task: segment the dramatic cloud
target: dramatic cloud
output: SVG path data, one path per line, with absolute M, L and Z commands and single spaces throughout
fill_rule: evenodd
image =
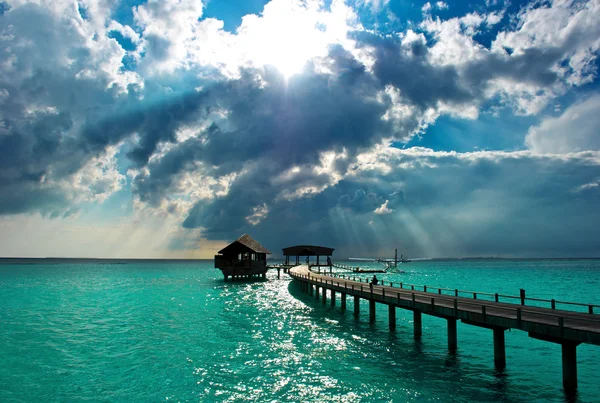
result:
M 369 24 L 361 10 L 393 16 L 388 0 L 361 0 L 351 5 L 341 0 L 271 0 L 260 13 L 245 15 L 235 30 L 226 31 L 222 20 L 204 17 L 206 2 L 197 0 L 148 0 L 131 7 L 117 0 L 49 1 L 0 1 L 0 215 L 72 216 L 112 200 L 129 206 L 129 215 L 142 214 L 171 222 L 172 249 L 183 250 L 197 244 L 197 239 L 229 240 L 246 231 L 276 245 L 299 241 L 364 247 L 365 252 L 376 249 L 378 241 L 400 242 L 419 255 L 509 252 L 508 244 L 520 253 L 553 253 L 551 246 L 562 240 L 565 250 L 591 251 L 598 246 L 574 234 L 578 224 L 586 236 L 594 235 L 591 225 L 599 223 L 591 202 L 597 201 L 599 121 L 594 112 L 600 105 L 595 88 L 597 69 L 595 60 L 600 47 L 600 0 L 533 2 L 508 15 L 508 9 L 483 3 L 472 12 L 447 19 L 438 17 L 460 8 L 441 1 L 414 6 L 420 20 L 407 22 L 400 32 Z M 515 137 L 530 150 L 460 154 L 419 148 L 397 149 L 417 135 L 426 137 L 432 127 L 452 120 L 470 121 L 502 113 L 532 118 Z M 548 104 L 565 104 L 562 115 L 549 118 Z M 567 105 L 575 87 L 586 99 Z M 570 211 L 562 220 L 551 221 L 561 209 Z M 511 226 L 522 230 L 522 235 L 508 236 Z M 545 228 L 545 233 L 533 235 L 529 228 Z
M 210 211 L 201 221 L 208 226 L 206 233 L 229 239 L 237 232 L 249 231 L 269 243 L 273 249 L 285 246 L 290 238 L 299 241 L 318 240 L 336 247 L 342 255 L 379 252 L 382 245 L 397 245 L 404 253 L 413 256 L 444 256 L 489 255 L 518 256 L 538 255 L 559 256 L 570 250 L 572 255 L 593 255 L 598 249 L 598 218 L 597 204 L 600 200 L 600 193 L 595 185 L 600 173 L 600 154 L 596 152 L 544 156 L 529 152 L 481 152 L 471 153 L 437 152 L 427 149 L 413 148 L 408 150 L 386 149 L 362 154 L 342 180 L 313 197 L 293 200 L 280 200 L 270 206 L 268 216 L 257 225 L 246 223 L 242 215 L 229 214 L 233 199 L 217 199 L 211 204 Z M 565 214 L 565 206 L 570 206 L 568 223 L 562 218 Z

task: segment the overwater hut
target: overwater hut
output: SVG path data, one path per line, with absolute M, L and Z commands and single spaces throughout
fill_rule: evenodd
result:
M 220 269 L 226 281 L 230 275 L 232 278 L 241 277 L 251 277 L 260 275 L 265 279 L 267 270 L 266 259 L 266 255 L 271 253 L 259 243 L 248 235 L 244 234 L 236 240 L 218 252 L 215 256 L 215 267 Z
M 320 257 L 330 257 L 335 249 L 321 246 L 307 245 L 298 245 L 289 247 L 283 249 L 283 254 L 285 257 L 285 264 L 288 265 L 290 264 L 290 257 L 295 257 L 295 263 L 296 265 L 300 264 L 300 257 L 309 256 L 316 256 L 316 264 L 320 266 Z

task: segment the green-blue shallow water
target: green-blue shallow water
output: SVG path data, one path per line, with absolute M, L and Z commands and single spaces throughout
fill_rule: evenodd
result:
M 447 352 L 445 321 L 424 315 L 422 342 L 412 340 L 412 315 L 399 309 L 396 331 L 387 330 L 387 309 L 379 305 L 376 323 L 369 323 L 366 303 L 359 318 L 353 317 L 351 300 L 345 313 L 304 294 L 284 275 L 279 281 L 273 271 L 267 281 L 224 283 L 220 271 L 212 268 L 212 262 L 153 262 L 110 264 L 96 262 L 40 264 L 0 264 L 0 402 L 27 401 L 193 401 L 198 402 L 243 401 L 341 401 L 532 402 L 563 402 L 560 346 L 529 338 L 523 331 L 506 332 L 507 368 L 503 374 L 494 370 L 491 331 L 458 323 L 459 351 L 454 357 Z M 526 288 L 528 296 L 600 304 L 600 260 L 481 260 L 414 262 L 403 266 L 408 273 L 378 276 L 391 281 L 518 295 L 519 288 Z M 578 350 L 579 390 L 577 400 L 584 402 L 600 401 L 600 346 L 579 345 Z

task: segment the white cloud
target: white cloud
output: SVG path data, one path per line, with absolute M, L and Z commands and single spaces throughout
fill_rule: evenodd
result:
M 269 211 L 268 207 L 266 203 L 257 206 L 253 208 L 252 213 L 252 214 L 246 217 L 246 221 L 252 225 L 254 226 L 258 224 L 264 219 L 268 216 Z
M 600 150 L 600 94 L 596 94 L 588 99 L 567 108 L 560 116 L 546 118 L 538 125 L 530 128 L 526 137 L 526 145 L 534 151 L 542 153 L 565 153 L 589 150 Z
M 519 16 L 519 30 L 500 32 L 492 44 L 492 49 L 499 52 L 506 48 L 511 49 L 514 55 L 524 54 L 528 49 L 556 49 L 561 52 L 561 60 L 568 61 L 568 68 L 556 64 L 555 68 L 564 79 L 571 85 L 581 85 L 592 80 L 595 75 L 594 61 L 595 55 L 600 47 L 600 26 L 597 22 L 600 17 L 600 0 L 593 0 L 582 2 L 576 2 L 568 0 L 553 0 L 550 7 L 528 7 Z
M 390 0 L 360 0 L 358 4 L 361 5 L 370 7 L 374 12 L 379 12 L 390 4 Z
M 429 2 L 425 3 L 422 7 L 421 9 L 424 14 L 428 14 L 434 9 L 441 10 L 445 10 L 449 8 L 447 4 L 443 1 L 438 1 L 433 4 L 433 5 Z
M 499 98 L 503 104 L 510 106 L 519 114 L 534 114 L 540 112 L 552 99 L 565 93 L 569 88 L 590 82 L 596 75 L 595 60 L 600 44 L 600 29 L 596 22 L 600 17 L 600 0 L 581 2 L 557 0 L 545 6 L 535 2 L 525 8 L 515 17 L 516 29 L 506 29 L 499 32 L 490 49 L 484 47 L 473 39 L 474 35 L 501 21 L 505 10 L 497 11 L 486 14 L 471 13 L 464 16 L 445 20 L 428 16 L 421 24 L 421 28 L 434 35 L 436 41 L 429 51 L 429 58 L 434 65 L 455 66 L 464 82 L 473 82 L 484 94 L 486 98 Z
M 186 67 L 189 58 L 190 48 L 195 40 L 200 23 L 198 19 L 202 16 L 203 4 L 201 0 L 174 0 L 170 1 L 150 0 L 148 2 L 133 8 L 134 18 L 136 24 L 143 29 L 143 38 L 145 51 L 144 64 L 149 71 L 167 71 L 171 72 L 178 68 Z
M 389 200 L 386 200 L 381 206 L 374 210 L 374 213 L 379 215 L 383 215 L 390 214 L 395 210 L 389 208 L 388 206 Z

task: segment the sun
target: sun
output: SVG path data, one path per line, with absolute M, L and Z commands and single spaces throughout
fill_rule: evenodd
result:
M 256 64 L 266 66 L 273 66 L 286 78 L 301 73 L 308 61 L 316 57 L 326 54 L 328 46 L 332 41 L 330 33 L 322 23 L 320 14 L 315 10 L 308 9 L 299 2 L 291 1 L 278 1 L 270 3 L 265 9 L 260 24 L 253 24 L 251 20 L 245 21 L 243 32 L 247 40 L 245 44 L 250 57 Z

